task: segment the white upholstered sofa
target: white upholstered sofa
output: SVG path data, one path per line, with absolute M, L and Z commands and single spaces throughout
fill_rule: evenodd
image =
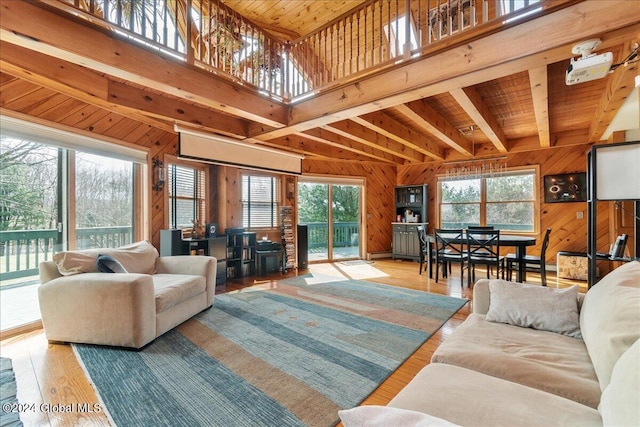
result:
M 634 261 L 623 265 L 610 273 L 583 295 L 573 288 L 564 290 L 512 283 L 499 280 L 480 280 L 474 285 L 473 312 L 435 352 L 430 363 L 385 407 L 362 406 L 339 413 L 346 427 L 403 425 L 408 426 L 640 426 L 640 262 Z
M 179 256 L 159 257 L 158 252 L 149 242 L 143 241 L 119 248 L 62 252 L 55 254 L 52 261 L 42 262 L 39 267 L 41 285 L 38 290 L 40 308 L 46 337 L 50 341 L 84 343 L 139 348 L 213 304 L 217 263 L 215 257 L 199 256 Z M 105 273 L 98 270 L 96 260 L 99 254 L 107 255 L 118 261 L 126 271 L 122 273 Z

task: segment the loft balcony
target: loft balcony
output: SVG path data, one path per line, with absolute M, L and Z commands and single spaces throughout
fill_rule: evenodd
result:
M 368 0 L 310 33 L 295 39 L 277 37 L 217 0 L 136 1 L 132 0 L 57 0 L 44 3 L 110 31 L 133 43 L 137 43 L 225 78 L 277 100 L 291 103 L 366 76 L 465 42 L 550 11 L 575 3 L 575 1 L 503 0 Z

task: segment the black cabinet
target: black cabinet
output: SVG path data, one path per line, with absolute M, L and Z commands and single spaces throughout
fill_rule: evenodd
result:
M 417 230 L 417 225 L 424 225 L 426 228 L 428 219 L 427 192 L 428 187 L 426 184 L 418 185 L 399 186 L 395 188 L 395 210 L 396 222 L 392 223 L 393 231 L 392 254 L 393 258 L 402 258 L 416 260 L 420 260 L 420 243 Z

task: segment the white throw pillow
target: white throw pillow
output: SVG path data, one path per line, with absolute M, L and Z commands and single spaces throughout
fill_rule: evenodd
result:
M 611 272 L 590 288 L 586 295 L 582 305 L 580 320 L 581 331 L 602 391 L 609 383 L 613 367 L 621 355 L 640 338 L 640 262 L 634 261 L 622 265 Z
M 604 426 L 640 426 L 640 338 L 618 359 L 613 369 L 610 383 L 605 389 L 602 395 L 600 404 L 598 409 L 602 417 Z
M 581 339 L 578 304 L 578 287 L 574 286 L 563 289 L 558 289 L 527 284 L 510 282 L 502 280 L 491 280 L 489 284 L 490 292 L 490 300 L 489 309 L 486 316 L 487 321 L 502 323 L 541 330 L 554 332 Z
M 386 406 L 366 405 L 339 411 L 338 414 L 344 426 L 345 427 L 446 427 L 456 427 L 457 425 L 440 418 L 429 415 L 421 412 Z
M 53 261 L 57 264 L 60 274 L 67 276 L 81 273 L 98 272 L 96 262 L 98 255 L 102 254 L 109 255 L 118 260 L 128 272 L 132 273 L 151 274 L 155 273 L 155 262 L 159 255 L 154 246 L 149 241 L 141 241 L 117 248 L 100 248 L 77 251 L 67 251 L 54 254 Z

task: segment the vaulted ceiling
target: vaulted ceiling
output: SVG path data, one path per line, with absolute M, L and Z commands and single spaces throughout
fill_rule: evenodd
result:
M 421 56 L 318 92 L 314 96 L 289 105 L 266 97 L 228 80 L 127 42 L 114 35 L 35 3 L 3 2 L 0 24 L 0 105 L 3 113 L 37 118 L 135 143 L 157 135 L 175 134 L 174 123 L 190 125 L 203 130 L 332 161 L 370 161 L 399 164 L 467 159 L 600 141 L 618 109 L 632 93 L 638 66 L 637 61 L 618 67 L 605 78 L 571 86 L 564 83 L 573 44 L 596 37 L 603 41 L 598 51 L 612 51 L 615 65 L 627 57 L 640 41 L 640 8 L 629 7 L 634 1 L 563 1 L 565 7 L 519 23 L 482 30 L 478 27 L 473 36 L 453 36 L 434 45 Z M 282 0 L 224 0 L 227 5 L 281 40 L 291 40 L 313 31 L 359 5 L 362 1 Z

